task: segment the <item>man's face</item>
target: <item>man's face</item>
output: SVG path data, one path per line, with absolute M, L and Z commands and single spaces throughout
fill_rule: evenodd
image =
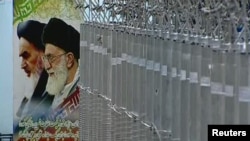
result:
M 45 52 L 45 56 L 43 58 L 44 63 L 45 67 L 46 70 L 49 75 L 48 81 L 46 87 L 46 91 L 48 91 L 48 93 L 52 95 L 56 95 L 60 93 L 63 89 L 66 84 L 66 83 L 68 76 L 68 69 L 66 63 L 67 65 L 65 54 L 66 56 L 65 51 L 64 51 L 58 47 L 51 44 L 46 44 Z
M 31 43 L 27 40 L 25 38 L 21 37 L 19 41 L 19 56 L 23 58 L 22 59 L 21 68 L 24 70 L 28 77 L 29 77 L 33 74 L 40 73 L 43 67 L 41 57 L 42 53 L 43 55 L 42 51 L 40 51 Z

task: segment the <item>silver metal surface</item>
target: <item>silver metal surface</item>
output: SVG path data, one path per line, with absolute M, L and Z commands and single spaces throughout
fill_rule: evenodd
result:
M 92 141 L 198 141 L 207 141 L 207 124 L 250 124 L 250 117 L 250 96 L 249 33 L 249 0 L 230 0 L 226 2 L 213 0 L 96 0 L 76 0 L 76 9 L 82 13 L 84 22 L 81 26 L 80 74 L 81 100 L 80 126 L 81 140 Z

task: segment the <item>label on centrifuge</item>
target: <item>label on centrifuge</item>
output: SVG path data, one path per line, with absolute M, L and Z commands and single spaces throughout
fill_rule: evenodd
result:
M 181 70 L 180 73 L 180 80 L 183 80 L 181 81 L 186 80 L 186 70 Z
M 177 69 L 174 67 L 172 67 L 171 72 L 172 77 L 177 77 Z
M 133 56 L 132 63 L 134 65 L 138 64 L 137 63 L 137 57 Z
M 148 60 L 146 64 L 146 69 L 149 70 L 153 70 L 154 66 L 154 61 L 150 60 Z
M 229 96 L 232 97 L 234 93 L 234 87 L 231 85 L 226 85 L 225 88 L 225 96 Z
M 160 63 L 154 63 L 154 71 L 160 71 Z
M 211 86 L 210 82 L 211 84 L 211 80 L 210 77 L 206 77 L 205 76 L 201 77 L 201 78 L 200 82 L 201 80 L 201 84 L 199 85 L 206 87 L 210 87 Z
M 161 69 L 161 75 L 166 76 L 167 76 L 167 66 L 165 65 L 163 65 Z
M 132 63 L 132 56 L 128 55 L 127 56 L 127 63 Z
M 223 87 L 222 83 L 216 82 L 211 82 L 211 93 L 214 94 L 223 94 L 224 96 Z
M 122 57 L 122 61 L 126 61 L 127 59 L 127 54 L 126 53 L 122 53 L 121 57 L 122 55 L 121 59 Z
M 117 65 L 122 63 L 122 58 L 118 57 L 117 59 L 116 57 L 116 63 Z
M 196 72 L 190 72 L 189 75 L 190 79 L 190 83 L 198 83 L 198 73 Z
M 140 58 L 138 57 L 136 57 L 136 65 L 138 65 L 139 67 L 140 63 Z
M 250 102 L 250 87 L 244 86 L 246 87 L 240 87 L 239 90 L 239 101 L 246 102 Z
M 144 67 L 145 67 L 146 63 L 146 59 L 140 58 L 140 62 L 139 66 Z
M 111 63 L 112 67 L 114 65 L 116 65 L 116 58 L 111 58 Z

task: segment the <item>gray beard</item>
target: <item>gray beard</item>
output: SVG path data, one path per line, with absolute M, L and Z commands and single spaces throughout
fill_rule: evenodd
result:
M 49 76 L 48 79 L 46 87 L 46 91 L 51 95 L 56 95 L 60 94 L 64 87 L 66 83 L 68 74 L 68 70 L 66 66 L 66 62 L 64 58 L 63 59 L 57 67 L 53 70 L 54 74 L 53 76 Z

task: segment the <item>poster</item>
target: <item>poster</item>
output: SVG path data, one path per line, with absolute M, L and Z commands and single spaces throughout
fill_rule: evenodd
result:
M 13 46 L 14 74 L 13 87 L 14 97 L 13 95 L 14 104 L 13 115 L 14 119 L 13 123 L 14 141 L 25 141 L 29 140 L 42 141 L 55 141 L 53 140 L 75 141 L 79 140 L 79 105 L 80 95 L 78 86 L 79 76 L 79 63 L 80 30 L 81 16 L 79 11 L 75 8 L 75 4 L 73 0 L 15 0 L 13 4 L 14 15 L 13 22 Z

